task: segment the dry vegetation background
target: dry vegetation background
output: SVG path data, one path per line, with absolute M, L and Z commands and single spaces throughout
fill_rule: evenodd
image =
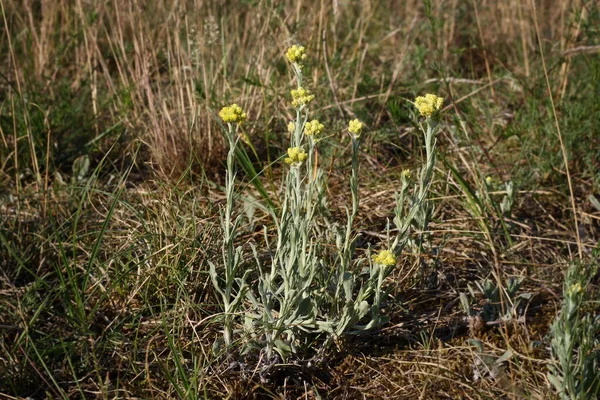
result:
M 572 261 L 595 264 L 599 221 L 600 106 L 600 13 L 596 1 L 575 0 L 439 1 L 415 1 L 272 1 L 0 0 L 2 21 L 0 35 L 0 397 L 13 398 L 319 398 L 551 398 L 555 395 L 546 378 L 549 326 L 561 305 L 563 273 Z M 293 111 L 288 107 L 290 74 L 282 54 L 295 43 L 306 45 L 310 60 L 306 68 L 307 83 L 317 95 L 315 112 L 334 135 L 323 150 L 323 166 L 330 171 L 329 193 L 335 213 L 347 199 L 348 139 L 341 133 L 347 119 L 360 118 L 368 125 L 364 148 L 360 222 L 365 244 L 382 233 L 401 169 L 419 165 L 422 154 L 404 99 L 430 92 L 447 98 L 435 189 L 438 202 L 432 232 L 432 254 L 407 255 L 389 289 L 399 303 L 390 306 L 391 324 L 365 338 L 347 338 L 317 366 L 299 360 L 266 377 L 242 362 L 214 358 L 210 349 L 220 329 L 209 317 L 220 311 L 208 279 L 206 261 L 219 254 L 219 209 L 225 149 L 215 111 L 234 101 L 250 114 L 245 130 L 255 149 L 254 160 L 269 190 L 281 172 L 276 160 L 284 151 L 284 131 Z M 524 276 L 523 291 L 533 294 L 519 321 L 477 328 L 460 307 L 459 293 L 467 293 L 467 285 L 490 275 L 493 270 L 503 283 L 506 276 Z M 503 216 L 498 207 L 507 181 L 514 182 L 516 194 L 512 212 Z M 248 242 L 266 220 L 257 209 L 246 221 Z M 489 196 L 476 201 L 473 196 L 483 193 L 488 175 L 494 183 Z M 483 347 L 477 351 L 467 340 L 477 338 Z M 511 355 L 496 367 L 495 361 L 509 350 Z M 258 196 L 248 186 L 248 202 Z M 588 290 L 597 294 L 597 277 Z M 477 297 L 474 310 L 484 302 Z

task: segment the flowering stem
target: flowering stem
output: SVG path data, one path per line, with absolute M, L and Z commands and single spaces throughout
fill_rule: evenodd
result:
M 346 209 L 347 215 L 347 219 L 343 245 L 340 256 L 340 266 L 337 278 L 339 282 L 343 282 L 345 273 L 350 269 L 353 253 L 352 243 L 353 241 L 352 228 L 354 220 L 358 213 L 359 204 L 358 183 L 358 175 L 359 171 L 358 158 L 358 152 L 360 144 L 360 139 L 352 134 L 352 170 L 350 178 L 350 185 L 352 200 L 352 211 L 350 212 Z M 341 300 L 340 292 L 343 286 L 339 284 L 336 287 L 335 298 L 343 301 L 342 304 L 349 299 Z
M 426 163 L 421 176 L 421 183 L 419 186 L 419 198 L 423 200 L 430 186 L 431 177 L 435 163 L 435 131 L 437 126 L 437 122 L 433 121 L 431 117 L 426 120 L 427 129 L 422 131 L 425 133 Z
M 359 170 L 358 159 L 358 152 L 360 144 L 360 139 L 353 136 L 352 139 L 352 174 L 350 180 L 350 186 L 352 194 L 352 221 L 358 213 L 359 202 L 358 189 L 358 174 Z
M 301 111 L 298 109 L 296 112 L 296 118 L 294 134 L 291 141 L 291 147 L 299 147 L 301 144 L 302 122 L 302 118 Z
M 229 144 L 229 150 L 227 156 L 226 187 L 226 203 L 224 215 L 224 242 L 225 252 L 224 256 L 225 260 L 225 292 L 223 297 L 225 317 L 224 332 L 224 340 L 226 345 L 231 344 L 232 330 L 232 326 L 231 305 L 230 301 L 233 282 L 235 275 L 235 268 L 234 241 L 235 235 L 233 231 L 234 184 L 235 175 L 234 168 L 234 163 L 236 143 L 235 134 L 235 128 L 233 124 L 228 123 L 228 128 L 227 137 Z

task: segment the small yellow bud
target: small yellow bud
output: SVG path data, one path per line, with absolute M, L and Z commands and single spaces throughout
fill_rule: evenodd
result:
M 364 124 L 360 121 L 357 119 L 355 119 L 350 121 L 348 127 L 348 131 L 356 138 L 360 137 Z
M 324 125 L 317 120 L 315 119 L 305 124 L 304 134 L 308 136 L 318 137 L 322 133 L 324 129 Z
M 569 288 L 567 292 L 569 296 L 572 296 L 577 294 L 581 292 L 582 290 L 581 284 L 580 283 L 576 283 L 569 287 Z
M 493 182 L 493 178 L 491 176 L 487 176 L 485 179 L 485 181 L 487 185 L 491 185 Z
M 401 173 L 401 177 L 405 179 L 410 179 L 411 175 L 411 171 L 408 169 L 403 169 Z
M 439 110 L 443 104 L 443 98 L 437 96 L 433 94 L 426 94 L 424 97 L 420 96 L 416 98 L 414 103 L 416 107 L 422 116 L 427 117 L 432 117 L 433 113 Z
M 219 113 L 219 115 L 224 122 L 229 123 L 242 123 L 247 118 L 247 114 L 242 111 L 241 107 L 234 103 L 230 106 L 223 107 Z
M 310 93 L 310 91 L 304 88 L 300 87 L 301 88 L 291 90 L 292 100 L 292 105 L 296 108 L 300 108 L 307 105 L 315 99 L 315 96 Z
M 376 255 L 372 257 L 373 262 L 386 266 L 394 266 L 396 263 L 396 259 L 393 253 L 389 250 L 381 250 L 381 251 L 376 254 Z
M 287 127 L 289 133 L 293 134 L 295 131 L 295 123 L 293 122 L 289 122 L 289 123 Z
M 286 52 L 286 58 L 292 63 L 294 63 L 300 65 L 307 57 L 304 46 L 292 45 Z
M 301 165 L 308 157 L 308 155 L 302 148 L 298 147 L 291 147 L 287 149 L 288 157 L 284 160 L 287 164 L 291 164 L 295 166 Z

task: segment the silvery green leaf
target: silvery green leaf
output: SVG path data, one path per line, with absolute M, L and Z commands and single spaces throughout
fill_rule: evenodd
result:
M 231 300 L 230 305 L 230 311 L 232 312 L 236 312 L 237 308 L 245 297 L 245 292 L 248 291 L 244 288 L 241 288 L 234 298 Z
M 467 287 L 472 298 L 476 297 L 475 296 L 475 292 L 472 286 L 470 285 L 472 284 L 467 284 Z M 476 281 L 476 285 L 478 284 Z
M 234 258 L 234 265 L 239 265 L 241 258 L 242 254 L 242 250 L 240 247 L 236 247 L 235 249 Z
M 298 306 L 298 309 L 296 314 L 298 317 L 302 317 L 307 318 L 311 316 L 312 316 L 313 310 L 313 305 L 311 299 L 307 297 L 303 299 L 302 300 Z
M 208 261 L 209 265 L 209 274 L 214 287 L 221 296 L 225 296 L 225 294 L 223 290 L 222 290 L 218 281 L 218 275 L 216 271 L 216 267 L 214 263 L 210 261 Z
M 72 165 L 73 177 L 75 182 L 79 182 L 83 181 L 88 173 L 90 165 L 90 160 L 87 154 L 79 157 L 74 160 Z
M 482 353 L 484 350 L 483 342 L 481 340 L 473 338 L 471 338 L 466 340 L 466 343 L 471 345 L 477 347 L 479 352 Z
M 257 206 L 257 200 L 251 194 L 246 194 L 243 199 L 244 207 L 244 211 L 249 224 L 248 231 L 254 231 L 254 222 L 255 218 L 254 217 Z
M 247 332 L 253 331 L 254 329 L 254 320 L 251 316 L 250 314 L 246 313 L 244 315 L 244 327 Z
M 343 286 L 345 294 L 345 297 L 346 301 L 350 301 L 352 298 L 353 281 L 353 277 L 351 273 L 349 272 L 344 272 L 343 277 Z
M 558 393 L 563 393 L 563 385 L 561 379 L 556 376 L 556 375 L 549 373 L 547 375 L 548 380 L 552 383 L 552 385 L 560 392 Z
M 590 202 L 599 212 L 600 210 L 600 201 L 597 200 L 595 196 L 591 195 L 590 194 L 588 198 Z
M 469 316 L 471 312 L 470 307 L 470 303 L 468 298 L 465 293 L 460 293 L 459 296 L 460 302 L 463 308 L 463 309 L 467 315 L 468 316 Z
M 519 289 L 521 284 L 524 279 L 525 278 L 521 276 L 519 277 L 509 277 L 506 284 L 507 288 L 507 292 L 510 298 L 514 297 L 514 296 Z
M 292 354 L 292 347 L 287 343 L 280 339 L 276 339 L 274 342 L 275 349 L 281 356 L 284 360 L 287 359 L 290 354 Z
M 58 171 L 54 173 L 55 180 L 54 178 L 55 185 L 56 184 L 57 184 L 61 186 L 64 186 L 66 183 L 63 178 L 61 174 Z
M 262 349 L 253 342 L 249 342 L 242 348 L 241 355 L 245 355 L 250 353 L 251 351 L 256 350 L 260 350 Z
M 509 197 L 512 197 L 513 193 L 514 186 L 512 181 L 508 181 L 510 182 L 506 182 L 505 185 L 506 191 Z
M 496 361 L 497 364 L 500 364 L 511 359 L 514 354 L 510 349 L 509 349 L 505 351 Z
M 332 334 L 334 333 L 333 326 L 333 322 L 329 321 L 316 321 L 316 324 L 319 330 L 325 332 Z
M 358 318 L 360 319 L 364 317 L 368 312 L 370 307 L 369 308 L 369 303 L 366 301 L 362 301 L 358 306 Z
M 261 271 L 261 275 L 263 275 L 261 267 L 261 261 L 259 256 L 258 251 L 256 247 L 252 242 L 250 245 L 254 259 L 254 260 Z
M 224 343 L 224 342 L 223 338 L 217 338 L 214 342 L 212 346 L 212 352 L 214 356 L 219 356 L 223 347 Z

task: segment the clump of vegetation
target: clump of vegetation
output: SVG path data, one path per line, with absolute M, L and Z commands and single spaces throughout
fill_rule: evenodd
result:
M 318 145 L 327 139 L 324 124 L 315 119 L 310 120 L 310 108 L 316 97 L 304 86 L 303 71 L 307 57 L 304 46 L 293 45 L 285 52 L 297 82 L 297 88 L 291 90 L 291 103 L 297 117 L 288 124 L 290 140 L 286 156 L 281 157 L 289 167 L 281 182 L 282 201 L 279 209 L 268 209 L 276 232 L 271 240 L 268 228 L 264 225 L 264 242 L 252 244 L 256 270 L 247 266 L 240 271 L 244 250 L 234 242 L 239 233 L 239 217 L 234 220 L 235 197 L 235 177 L 234 160 L 240 136 L 235 134 L 238 126 L 246 120 L 246 113 L 236 104 L 222 108 L 218 116 L 227 124 L 226 135 L 229 146 L 226 176 L 226 203 L 222 214 L 224 270 L 211 263 L 210 273 L 213 286 L 221 296 L 224 314 L 224 344 L 231 346 L 234 320 L 243 320 L 243 327 L 249 339 L 245 347 L 261 349 L 267 360 L 272 360 L 275 350 L 284 361 L 292 354 L 324 349 L 346 333 L 372 330 L 388 320 L 380 314 L 384 293 L 384 285 L 397 263 L 397 259 L 407 243 L 411 228 L 425 211 L 435 164 L 435 148 L 440 109 L 444 99 L 432 94 L 416 98 L 414 104 L 425 121 L 426 128 L 419 124 L 423 132 L 426 151 L 426 165 L 419 169 L 417 182 L 411 186 L 408 171 L 402 174 L 400 193 L 396 193 L 397 202 L 394 220 L 396 232 L 393 238 L 389 237 L 376 254 L 369 258 L 370 247 L 365 254 L 358 253 L 356 243 L 358 238 L 354 221 L 359 211 L 359 153 L 364 124 L 357 119 L 349 121 L 347 129 L 352 145 L 352 165 L 349 183 L 352 200 L 350 208 L 345 207 L 346 223 L 332 222 L 326 216 L 331 214 L 326 208 L 328 203 L 324 189 L 327 179 L 318 163 Z M 247 283 L 250 274 L 258 275 L 255 285 Z M 427 222 L 421 222 L 417 227 L 423 231 L 427 229 Z M 315 337 L 321 337 L 322 347 L 315 346 Z M 260 256 L 266 249 L 268 253 L 266 264 Z
M 561 399 L 575 400 L 596 398 L 600 392 L 600 316 L 584 311 L 584 301 L 586 297 L 586 289 L 598 269 L 575 264 L 567 270 L 564 284 L 563 295 L 563 304 L 559 314 L 553 323 L 550 332 L 551 338 L 552 354 L 557 364 L 550 364 L 548 378 L 557 391 Z
M 397 1 L 127 1 L 0 0 L 0 155 L 0 397 L 15 398 L 417 398 L 583 398 L 597 396 L 598 276 L 594 271 L 600 234 L 599 156 L 600 12 L 594 0 L 555 0 L 479 2 L 413 0 Z

